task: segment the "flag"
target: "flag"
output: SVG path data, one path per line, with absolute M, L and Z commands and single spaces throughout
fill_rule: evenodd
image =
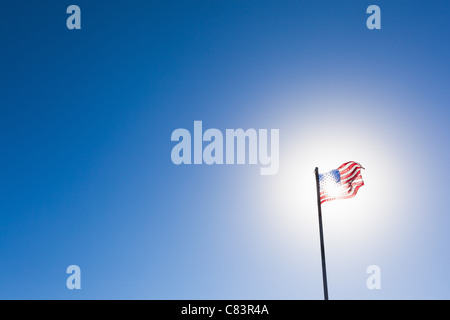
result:
M 364 169 L 359 163 L 351 161 L 343 164 L 338 168 L 323 174 L 319 174 L 320 198 L 321 203 L 338 199 L 346 199 L 354 197 L 357 193 L 360 187 L 364 185 L 364 182 L 361 175 L 361 169 Z

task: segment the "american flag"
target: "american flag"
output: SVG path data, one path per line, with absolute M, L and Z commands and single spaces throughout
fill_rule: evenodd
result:
M 346 199 L 354 197 L 357 193 L 360 187 L 364 185 L 364 182 L 361 175 L 361 169 L 364 169 L 359 163 L 351 161 L 343 164 L 337 169 L 328 172 L 323 174 L 319 174 L 320 198 L 321 203 L 338 199 Z

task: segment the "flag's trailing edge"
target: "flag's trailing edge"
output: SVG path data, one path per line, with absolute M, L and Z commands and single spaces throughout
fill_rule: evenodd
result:
M 337 169 L 328 172 L 323 174 L 319 174 L 320 194 L 320 199 L 321 203 L 338 199 L 346 199 L 354 197 L 357 193 L 360 187 L 364 185 L 364 182 L 361 175 L 361 169 L 365 169 L 360 164 L 352 161 L 343 164 Z

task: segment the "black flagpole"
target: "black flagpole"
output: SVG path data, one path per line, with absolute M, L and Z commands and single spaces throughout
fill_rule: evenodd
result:
M 327 282 L 326 269 L 325 256 L 324 241 L 323 237 L 322 216 L 321 208 L 320 193 L 319 172 L 317 166 L 315 170 L 316 183 L 317 191 L 318 215 L 319 219 L 320 242 L 321 248 L 322 272 L 323 277 L 324 299 L 324 300 L 328 300 L 328 293 Z

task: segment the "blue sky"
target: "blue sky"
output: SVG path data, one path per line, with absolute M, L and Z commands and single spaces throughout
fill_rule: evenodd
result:
M 326 203 L 323 208 L 330 299 L 450 299 L 448 249 L 450 220 L 445 199 L 449 191 L 449 90 L 450 57 L 448 15 L 449 1 L 232 1 L 47 1 L 4 1 L 0 15 L 0 147 L 0 299 L 322 299 L 322 284 L 314 173 L 316 165 L 323 173 L 351 160 L 362 163 L 365 184 L 354 199 Z M 276 176 L 261 176 L 257 165 L 175 166 L 171 161 L 171 132 L 180 127 L 192 131 L 195 120 L 202 120 L 204 128 L 280 129 L 280 169 Z M 67 290 L 65 269 L 72 264 L 80 265 L 82 290 Z M 66 29 L 66 8 L 73 3 L 81 7 L 81 30 Z M 381 7 L 382 30 L 368 30 L 366 8 L 373 3 Z M 366 268 L 371 265 L 381 266 L 381 290 L 368 290 Z

